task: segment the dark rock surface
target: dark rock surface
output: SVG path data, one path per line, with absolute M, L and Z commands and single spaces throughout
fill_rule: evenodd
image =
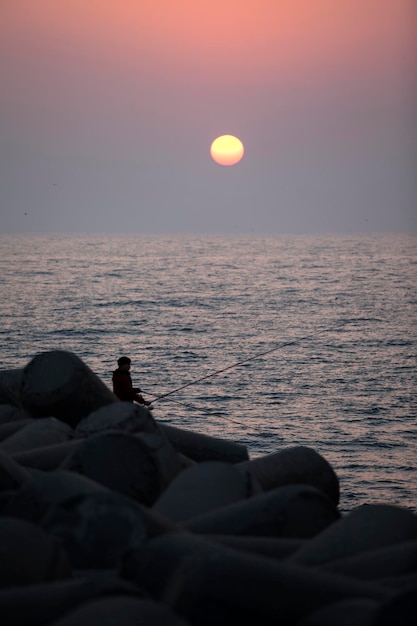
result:
M 24 369 L 0 371 L 0 621 L 8 626 L 83 626 L 184 625 L 295 626 L 323 626 L 355 624 L 359 626 L 410 625 L 415 622 L 417 589 L 417 516 L 411 510 L 383 503 L 364 504 L 341 516 L 338 507 L 342 495 L 336 470 L 315 450 L 297 445 L 254 460 L 243 445 L 160 423 L 146 407 L 118 401 L 107 386 L 73 352 L 55 351 L 37 355 Z

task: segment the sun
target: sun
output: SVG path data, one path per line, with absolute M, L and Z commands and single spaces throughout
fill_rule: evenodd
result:
M 240 161 L 244 154 L 244 146 L 241 140 L 232 135 L 223 135 L 216 138 L 212 143 L 210 147 L 210 154 L 214 161 L 219 164 L 225 166 L 230 166 L 234 165 Z

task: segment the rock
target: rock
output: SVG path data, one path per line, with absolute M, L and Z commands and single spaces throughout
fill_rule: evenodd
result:
M 29 450 L 40 447 L 54 445 L 68 441 L 73 438 L 73 429 L 63 422 L 53 417 L 32 420 L 0 444 L 0 448 L 10 454 Z
M 367 550 L 363 552 L 337 560 L 333 560 L 322 565 L 324 569 L 360 579 L 365 580 L 378 580 L 401 576 L 409 573 L 413 573 L 417 574 L 417 539 L 413 540 L 396 543 L 374 550 Z
M 209 512 L 224 506 L 250 497 L 255 494 L 259 494 L 262 490 L 255 480 L 247 473 L 241 470 L 235 465 L 223 462 L 211 461 L 194 465 L 180 473 L 173 481 L 154 504 L 153 509 L 174 522 L 182 522 L 189 519 Z
M 39 354 L 22 370 L 0 371 L 0 620 L 10 626 L 145 626 L 149 625 L 242 626 L 341 626 L 354 623 L 358 626 L 408 626 L 415 621 L 417 577 L 417 515 L 408 509 L 382 504 L 362 506 L 341 517 L 338 511 L 339 481 L 332 467 L 317 451 L 297 445 L 250 461 L 245 446 L 157 422 L 146 407 L 119 401 L 100 379 L 72 352 L 55 351 Z
M 371 626 L 373 620 L 379 607 L 379 603 L 372 599 L 360 598 L 349 598 L 349 599 L 327 605 L 311 613 L 297 623 L 297 626 Z
M 0 449 L 0 492 L 18 489 L 32 480 L 32 476 L 29 471 L 22 467 L 17 463 L 8 455 Z
M 197 462 L 208 461 L 222 461 L 232 463 L 238 463 L 248 459 L 248 452 L 246 447 L 233 442 L 205 435 L 165 424 L 159 423 L 160 427 L 176 450 L 190 459 Z
M 41 522 L 41 527 L 48 533 L 59 539 L 69 554 L 73 569 L 111 569 L 117 567 L 122 556 L 128 549 L 141 544 L 150 537 L 173 529 L 170 524 L 132 500 L 116 492 L 106 491 L 87 494 L 70 502 L 62 503 L 50 508 Z
M 243 501 L 231 504 L 215 511 L 196 517 L 182 524 L 183 528 L 192 532 L 214 534 L 246 535 L 270 537 L 305 538 L 312 537 L 339 519 L 339 514 L 333 503 L 320 491 L 312 487 L 301 485 L 293 485 L 278 488 Z
M 320 565 L 369 551 L 389 546 L 398 543 L 417 539 L 417 516 L 407 509 L 390 505 L 379 505 L 364 505 L 355 509 L 335 523 L 325 529 L 318 535 L 295 552 L 290 558 L 291 562 L 307 565 Z
M 144 433 L 150 433 L 161 432 L 151 413 L 147 408 L 135 403 L 123 402 L 118 402 L 104 406 L 92 412 L 78 423 L 75 430 L 76 436 L 82 437 L 86 437 L 110 430 L 118 430 L 129 434 Z
M 3 514 L 25 520 L 36 524 L 40 523 L 51 507 L 64 504 L 88 494 L 107 491 L 103 486 L 85 477 L 64 470 L 58 470 L 50 472 L 37 471 L 30 481 L 25 484 L 21 489 L 11 496 L 3 507 Z
M 284 449 L 273 454 L 269 454 L 249 461 L 243 462 L 240 466 L 251 473 L 261 485 L 264 491 L 268 491 L 277 487 L 293 484 L 306 484 L 319 489 L 329 497 L 337 507 L 339 500 L 339 481 L 333 469 L 327 461 L 313 449 L 303 446 L 297 446 Z
M 300 620 L 314 611 L 339 601 L 361 598 L 379 603 L 390 595 L 379 586 L 317 570 L 313 574 L 310 569 L 243 553 L 224 548 L 216 553 L 198 553 L 184 558 L 168 581 L 161 600 L 193 624 L 204 626 L 235 624 L 242 626 L 285 624 L 290 625 L 299 624 Z
M 80 420 L 101 407 L 118 401 L 116 397 L 112 392 L 84 362 L 71 352 L 58 350 L 39 354 L 34 357 L 25 367 L 22 374 L 21 391 L 21 398 L 24 408 L 34 417 L 55 417 L 74 428 Z
M 149 541 L 126 554 L 121 565 L 120 575 L 136 584 L 144 586 L 153 598 L 166 604 L 193 624 L 204 626 L 212 624 L 238 624 L 244 626 L 256 624 L 295 624 L 303 617 L 313 611 L 329 604 L 347 599 L 362 598 L 380 602 L 389 597 L 389 593 L 376 585 L 355 581 L 346 577 L 319 571 L 312 573 L 310 569 L 230 549 L 192 533 L 168 533 Z
M 24 419 L 26 420 L 30 419 L 30 415 L 29 415 L 21 408 L 17 406 L 10 404 L 0 404 L 0 427 L 2 428 L 6 425 L 11 425 L 19 421 Z
M 22 417 L 22 411 L 18 410 L 13 407 L 9 407 L 14 411 L 18 411 L 16 413 L 16 419 L 12 419 L 8 421 L 2 423 L 0 418 L 0 442 L 3 442 L 26 426 L 30 424 L 34 421 L 30 416 Z M 6 407 L 6 405 L 0 406 L 0 410 Z
M 413 587 L 390 597 L 379 606 L 376 614 L 370 626 L 415 626 L 417 611 L 417 601 L 416 584 Z
M 12 391 L 9 387 L 0 382 L 0 406 L 11 406 L 15 408 L 20 408 L 20 404 L 19 399 L 16 393 Z
M 0 521 L 0 589 L 29 585 L 67 578 L 71 576 L 71 567 L 66 552 L 58 541 L 36 526 L 27 522 L 10 517 L 1 516 Z
M 178 455 L 165 438 L 157 433 L 150 435 L 136 435 L 115 431 L 110 431 L 94 435 L 83 441 L 64 463 L 62 467 L 89 477 L 111 489 L 124 494 L 143 504 L 151 506 L 182 468 L 182 462 Z
M 378 584 L 391 589 L 394 592 L 404 592 L 410 589 L 417 589 L 417 570 L 409 573 L 403 574 L 397 574 L 393 576 L 380 578 L 377 579 Z
M 85 603 L 49 626 L 173 626 L 187 626 L 187 622 L 174 613 L 167 607 L 145 599 L 121 597 L 116 595 L 108 598 L 103 598 Z
M 20 392 L 21 382 L 23 371 L 22 367 L 17 369 L 0 370 L 0 404 L 10 403 L 16 406 L 20 406 Z
M 170 580 L 175 577 L 175 573 L 185 558 L 191 555 L 216 554 L 222 549 L 214 542 L 207 540 L 206 537 L 187 532 L 182 531 L 178 532 L 167 533 L 158 537 L 145 541 L 125 552 L 120 562 L 119 575 L 123 578 L 146 590 L 155 600 L 162 600 Z
M 81 439 L 76 439 L 53 445 L 44 446 L 28 450 L 15 453 L 11 455 L 15 461 L 23 466 L 40 470 L 53 470 L 59 467 L 71 453 L 81 445 Z
M 46 583 L 41 583 L 9 588 L 0 590 L 0 623 L 10 626 L 43 626 L 74 610 L 88 601 L 102 597 L 116 595 L 133 596 L 137 597 L 141 594 L 138 588 L 116 577 L 105 576 L 93 578 L 75 578 Z
M 214 542 L 218 542 L 227 547 L 243 552 L 247 552 L 260 556 L 279 560 L 283 560 L 302 546 L 308 540 L 301 539 L 265 537 L 247 536 L 221 535 L 203 535 L 208 540 Z

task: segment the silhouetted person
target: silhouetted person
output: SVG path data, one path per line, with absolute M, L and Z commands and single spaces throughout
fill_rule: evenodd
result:
M 148 406 L 152 403 L 145 400 L 144 399 L 141 394 L 141 389 L 133 387 L 130 373 L 131 359 L 128 357 L 124 356 L 119 358 L 117 362 L 119 367 L 113 372 L 112 380 L 113 384 L 113 392 L 121 401 L 134 402 L 147 406 Z

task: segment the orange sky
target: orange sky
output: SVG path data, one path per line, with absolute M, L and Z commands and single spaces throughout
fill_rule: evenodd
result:
M 73 54 L 73 63 L 84 59 L 99 59 L 130 71 L 138 64 L 146 63 L 148 68 L 182 77 L 192 74 L 193 79 L 218 78 L 259 81 L 261 77 L 266 80 L 270 71 L 284 75 L 318 71 L 324 68 L 328 71 L 362 67 L 364 72 L 378 60 L 382 67 L 395 54 L 407 53 L 409 0 L 276 0 L 213 0 L 209 1 L 181 0 L 63 0 L 58 3 L 54 0 L 6 0 L 6 30 L 5 37 L 18 38 L 22 51 L 36 43 L 34 54 L 53 54 L 54 47 L 67 48 L 67 55 Z
M 329 187 L 328 168 L 340 168 L 332 178 L 340 186 L 334 197 L 364 194 L 364 205 L 375 188 L 374 205 L 390 195 L 380 190 L 383 180 L 388 181 L 390 168 L 396 168 L 396 184 L 388 187 L 401 191 L 403 171 L 411 171 L 410 128 L 413 122 L 416 59 L 414 0 L 0 0 L 0 78 L 2 89 L 0 124 L 4 130 L 7 167 L 3 170 L 7 186 L 24 162 L 32 174 L 45 167 L 81 168 L 81 158 L 97 169 L 104 162 L 128 163 L 153 207 L 178 196 L 178 206 L 191 201 L 186 180 L 201 166 L 193 181 L 206 181 L 194 190 L 196 203 L 202 195 L 208 199 L 216 186 L 205 180 L 209 143 L 220 134 L 235 134 L 244 140 L 246 151 L 239 170 L 245 173 L 247 203 L 267 192 L 267 204 L 274 204 L 277 167 L 290 186 L 288 197 L 294 206 L 310 203 L 315 193 L 320 205 L 322 190 Z M 154 182 L 167 176 L 167 193 L 159 198 Z M 299 199 L 298 180 L 308 180 L 303 198 Z M 223 198 L 233 197 L 235 186 L 223 193 Z M 370 167 L 378 181 L 364 176 Z M 180 169 L 184 178 L 175 178 L 171 171 Z M 10 191 L 12 203 L 17 203 L 14 187 Z

